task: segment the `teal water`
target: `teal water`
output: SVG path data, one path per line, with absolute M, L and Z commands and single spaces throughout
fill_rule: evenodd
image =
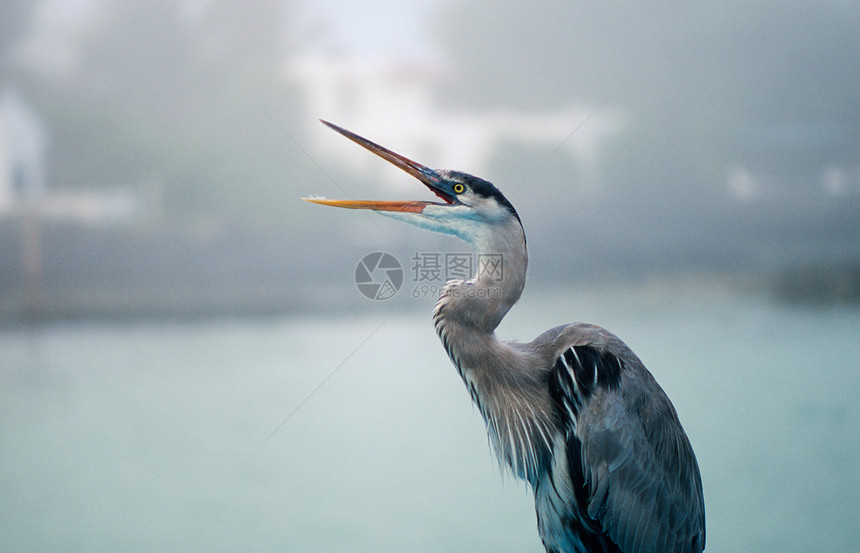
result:
M 483 424 L 433 333 L 429 301 L 416 301 L 404 309 L 369 300 L 365 311 L 333 317 L 298 316 L 276 319 L 160 324 L 53 324 L 34 331 L 19 328 L 0 331 L 0 551 L 272 552 L 541 552 L 530 493 L 521 483 L 501 474 L 488 446 Z M 793 307 L 705 285 L 598 289 L 565 293 L 528 291 L 498 332 L 505 338 L 528 340 L 551 326 L 582 319 L 614 331 L 636 351 L 671 396 L 697 453 L 705 487 L 709 552 L 835 552 L 860 550 L 860 370 L 860 309 L 843 307 L 819 309 Z

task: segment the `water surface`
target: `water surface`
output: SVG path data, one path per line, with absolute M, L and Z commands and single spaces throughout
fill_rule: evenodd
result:
M 55 324 L 37 329 L 0 329 L 0 551 L 88 551 L 422 552 L 541 551 L 530 493 L 523 484 L 501 474 L 489 450 L 483 424 L 431 329 L 430 302 L 417 300 L 403 308 L 372 301 L 360 312 L 327 317 L 312 316 L 161 324 Z M 860 446 L 860 375 L 860 308 L 817 309 L 793 307 L 705 285 L 682 287 L 648 286 L 561 292 L 528 291 L 498 332 L 505 338 L 528 340 L 553 325 L 580 320 L 598 323 L 615 332 L 636 351 L 672 398 L 697 453 L 705 487 L 708 551 L 734 552 L 855 551 L 860 547 L 860 471 L 856 470 Z

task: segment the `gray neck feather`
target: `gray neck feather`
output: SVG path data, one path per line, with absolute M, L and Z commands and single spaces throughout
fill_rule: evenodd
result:
M 528 257 L 523 229 L 518 220 L 511 219 L 493 226 L 484 234 L 476 238 L 472 244 L 476 251 L 477 273 L 470 280 L 452 280 L 447 283 L 436 307 L 436 312 L 444 310 L 445 319 L 451 323 L 466 327 L 475 332 L 492 334 L 503 318 L 520 297 L 525 284 Z

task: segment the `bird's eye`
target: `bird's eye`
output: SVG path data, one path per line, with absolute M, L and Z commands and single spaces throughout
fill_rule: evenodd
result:
M 455 193 L 460 194 L 464 192 L 465 190 L 465 186 L 461 183 L 455 183 L 452 188 Z

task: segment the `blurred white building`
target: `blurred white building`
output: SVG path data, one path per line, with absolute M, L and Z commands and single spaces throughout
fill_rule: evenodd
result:
M 46 126 L 14 88 L 8 87 L 0 93 L 0 214 L 7 214 L 17 209 L 24 201 L 36 198 L 45 194 L 45 158 L 47 138 Z
M 459 111 L 444 108 L 437 100 L 437 91 L 454 77 L 444 66 L 417 63 L 311 56 L 290 61 L 287 67 L 288 78 L 302 88 L 310 114 L 325 119 L 395 148 L 397 152 L 429 165 L 461 169 L 474 174 L 489 176 L 488 167 L 501 142 L 516 142 L 539 146 L 550 155 L 558 150 L 568 153 L 585 167 L 595 164 L 601 142 L 620 127 L 621 118 L 609 109 L 595 110 L 591 106 L 573 104 L 561 109 L 541 111 L 521 111 L 490 108 Z M 336 157 L 341 161 L 367 172 L 381 171 L 380 177 L 399 175 L 379 164 L 358 149 L 343 147 L 337 135 L 314 128 L 309 132 L 315 152 Z M 535 159 L 536 166 L 544 160 Z
M 65 220 L 88 224 L 122 224 L 131 222 L 143 215 L 147 216 L 159 212 L 160 194 L 160 183 L 100 187 L 87 190 L 64 191 L 48 186 L 46 182 L 46 158 L 48 143 L 47 125 L 24 98 L 12 87 L 7 87 L 0 95 L 0 216 L 12 216 L 28 210 L 38 213 L 39 217 L 54 220 Z

